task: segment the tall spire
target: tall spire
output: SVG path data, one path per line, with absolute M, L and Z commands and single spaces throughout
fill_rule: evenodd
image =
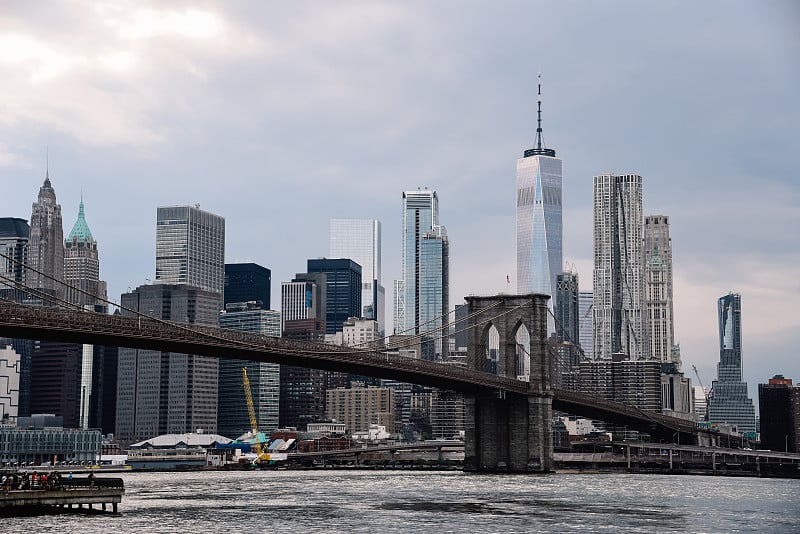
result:
M 555 157 L 555 150 L 545 148 L 543 140 L 542 129 L 541 107 L 542 103 L 541 88 L 541 73 L 538 73 L 538 99 L 536 141 L 534 148 L 525 150 L 524 157 L 527 157 L 535 155 L 543 155 L 553 157 Z

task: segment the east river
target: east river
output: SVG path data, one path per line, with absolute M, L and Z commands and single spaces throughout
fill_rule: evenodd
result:
M 457 471 L 429 472 L 316 470 L 304 471 L 125 473 L 126 493 L 118 514 L 71 514 L 17 518 L 0 518 L 0 532 L 107 533 L 251 533 L 310 532 L 347 533 L 466 532 L 473 533 L 572 532 L 800 532 L 800 480 L 653 475 L 603 474 L 510 475 L 500 476 L 466 474 Z

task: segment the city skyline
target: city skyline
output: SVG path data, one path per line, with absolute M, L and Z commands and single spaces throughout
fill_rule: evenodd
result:
M 544 74 L 548 140 L 564 158 L 564 259 L 575 264 L 585 291 L 591 278 L 591 177 L 603 172 L 636 172 L 646 177 L 645 212 L 669 215 L 674 251 L 675 342 L 680 344 L 685 365 L 697 364 L 705 383 L 710 383 L 718 363 L 715 299 L 733 289 L 748 299 L 743 315 L 744 373 L 751 387 L 776 373 L 800 377 L 793 350 L 798 322 L 790 307 L 796 292 L 798 188 L 793 170 L 798 117 L 798 37 L 791 31 L 799 15 L 794 5 L 749 6 L 708 3 L 692 18 L 670 7 L 617 4 L 606 6 L 467 6 L 456 14 L 441 6 L 391 5 L 278 8 L 281 14 L 228 11 L 211 3 L 196 11 L 173 6 L 156 26 L 157 4 L 134 12 L 81 13 L 54 4 L 52 19 L 9 8 L 0 19 L 0 65 L 6 81 L 8 114 L 0 123 L 0 171 L 4 176 L 4 216 L 26 218 L 45 173 L 45 147 L 51 147 L 50 177 L 66 214 L 77 213 L 81 189 L 90 210 L 93 234 L 103 246 L 101 273 L 113 300 L 152 277 L 153 219 L 157 206 L 196 203 L 227 218 L 228 262 L 254 261 L 272 269 L 276 285 L 302 270 L 301 261 L 326 255 L 326 222 L 333 217 L 374 218 L 384 221 L 384 279 L 399 279 L 400 229 L 396 198 L 400 191 L 426 186 L 439 193 L 452 247 L 451 306 L 467 294 L 507 291 L 507 274 L 514 288 L 514 159 L 535 131 L 536 72 Z M 627 36 L 596 40 L 597 23 Z M 292 232 L 281 221 L 295 221 L 300 204 L 305 213 Z M 530 32 L 531 19 L 542 22 L 540 31 Z M 102 51 L 86 43 L 105 42 Z M 539 50 L 558 50 L 551 58 Z

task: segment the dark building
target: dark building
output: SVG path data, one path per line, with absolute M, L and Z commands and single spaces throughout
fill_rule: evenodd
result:
M 777 375 L 764 384 L 759 384 L 760 430 L 762 448 L 773 451 L 800 452 L 798 445 L 798 437 L 800 437 L 800 387 L 792 386 L 792 379 L 786 379 L 781 375 Z
M 79 428 L 82 345 L 76 344 L 40 341 L 35 341 L 31 358 L 31 414 L 53 414 L 63 417 L 63 427 L 68 428 Z
M 0 218 L 0 252 L 6 257 L 0 257 L 0 267 L 2 267 L 0 274 L 4 278 L 0 278 L 0 288 L 11 287 L 15 286 L 14 282 L 24 285 L 26 278 L 26 272 L 25 265 L 27 261 L 29 238 L 30 230 L 26 220 L 17 218 L 10 218 Z
M 570 342 L 576 345 L 579 343 L 579 304 L 578 300 L 579 286 L 577 273 L 565 272 L 561 272 L 556 275 L 556 289 L 554 306 L 555 310 L 555 315 L 557 323 L 555 329 L 559 341 L 563 341 Z
M 224 304 L 256 301 L 260 308 L 266 310 L 270 309 L 271 283 L 271 270 L 255 263 L 238 263 L 236 264 L 225 264 Z
M 326 277 L 326 334 L 332 334 L 342 331 L 344 322 L 351 317 L 362 317 L 362 311 L 361 307 L 362 293 L 361 265 L 349 259 L 326 259 L 309 259 L 307 263 L 307 273 L 324 273 Z
M 466 348 L 468 339 L 468 323 L 467 319 L 468 311 L 468 306 L 465 304 L 456 304 L 454 313 L 455 327 L 454 336 L 456 349 L 462 347 Z
M 320 370 L 284 365 L 280 365 L 280 399 L 279 426 L 282 428 L 293 427 L 304 432 L 308 423 L 323 421 L 326 419 L 325 412 L 325 372 Z

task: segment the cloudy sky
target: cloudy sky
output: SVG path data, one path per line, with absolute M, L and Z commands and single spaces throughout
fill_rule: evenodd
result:
M 273 308 L 281 282 L 304 270 L 306 259 L 328 255 L 328 220 L 341 217 L 378 218 L 383 223 L 383 282 L 390 303 L 392 280 L 400 276 L 401 191 L 425 187 L 439 192 L 441 219 L 451 237 L 451 296 L 506 292 L 506 274 L 515 279 L 515 164 L 535 136 L 536 74 L 543 72 L 544 140 L 564 161 L 564 256 L 580 273 L 582 288 L 592 287 L 591 177 L 602 172 L 634 172 L 643 175 L 645 213 L 670 215 L 674 252 L 676 339 L 681 343 L 685 371 L 697 365 L 707 386 L 716 375 L 718 356 L 716 299 L 732 290 L 743 293 L 744 372 L 752 386 L 779 372 L 800 381 L 797 350 L 800 327 L 800 179 L 796 157 L 800 152 L 800 6 L 795 2 L 469 2 L 465 1 L 377 2 L 194 2 L 4 2 L 0 15 L 0 215 L 28 218 L 45 173 L 45 153 L 49 146 L 50 175 L 64 214 L 65 235 L 73 225 L 82 192 L 88 223 L 101 248 L 101 273 L 112 299 L 154 277 L 156 206 L 194 203 L 227 219 L 226 261 L 254 261 L 273 269 Z

